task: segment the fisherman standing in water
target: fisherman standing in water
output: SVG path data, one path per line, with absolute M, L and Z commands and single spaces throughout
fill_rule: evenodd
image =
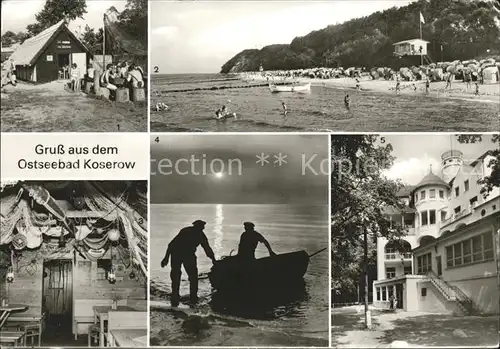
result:
M 425 93 L 428 94 L 429 94 L 430 86 L 430 82 L 428 76 L 425 83 Z
M 344 98 L 344 102 L 345 106 L 349 111 L 350 108 L 350 98 L 349 94 L 346 94 Z
M 356 77 L 355 82 L 356 80 L 356 90 L 358 90 L 359 92 L 360 88 L 360 82 L 359 78 Z
M 254 230 L 255 225 L 251 222 L 245 222 L 244 227 L 245 231 L 241 235 L 239 244 L 238 249 L 238 256 L 246 261 L 250 261 L 255 259 L 255 251 L 259 243 L 263 243 L 268 250 L 271 256 L 275 256 L 276 254 L 272 249 L 268 241 L 258 232 Z
M 178 307 L 180 299 L 179 291 L 182 272 L 181 265 L 186 270 L 190 284 L 190 300 L 191 304 L 197 303 L 198 299 L 197 293 L 198 291 L 198 273 L 196 253 L 197 246 L 201 245 L 207 256 L 215 265 L 216 261 L 214 253 L 209 244 L 207 237 L 203 231 L 207 222 L 200 220 L 196 220 L 191 226 L 181 229 L 177 236 L 176 235 L 168 245 L 165 256 L 161 262 L 162 268 L 168 265 L 169 259 L 171 256 L 171 271 L 170 275 L 172 284 L 172 292 L 171 303 L 172 307 Z

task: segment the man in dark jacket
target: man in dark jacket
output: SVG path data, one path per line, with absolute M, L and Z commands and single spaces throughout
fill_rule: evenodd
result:
M 215 263 L 216 259 L 214 253 L 209 244 L 207 237 L 203 231 L 207 222 L 200 220 L 196 220 L 191 226 L 181 229 L 177 236 L 169 243 L 165 256 L 161 263 L 161 267 L 165 267 L 168 263 L 171 256 L 171 272 L 172 292 L 171 305 L 174 307 L 178 306 L 180 297 L 179 292 L 181 276 L 182 273 L 181 268 L 182 264 L 187 272 L 190 284 L 190 302 L 194 304 L 198 301 L 197 293 L 198 291 L 198 272 L 196 254 L 197 248 L 200 244 L 208 257 Z
M 259 242 L 264 244 L 267 248 L 271 256 L 277 255 L 273 251 L 268 241 L 258 232 L 254 230 L 255 225 L 250 222 L 245 222 L 244 225 L 245 230 L 240 237 L 240 241 L 238 249 L 238 256 L 239 256 L 246 260 L 251 260 L 255 259 L 255 251 Z

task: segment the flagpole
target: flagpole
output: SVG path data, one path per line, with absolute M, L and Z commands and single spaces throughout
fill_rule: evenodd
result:
M 420 14 L 419 19 L 420 36 L 420 40 L 422 40 L 422 15 L 420 11 L 419 16 Z M 423 57 L 422 52 L 423 54 L 422 50 L 420 50 L 421 62 L 421 67 L 423 64 Z
M 106 53 L 105 46 L 106 41 L 105 26 L 105 13 L 103 16 L 103 73 L 106 69 L 105 64 L 105 57 Z

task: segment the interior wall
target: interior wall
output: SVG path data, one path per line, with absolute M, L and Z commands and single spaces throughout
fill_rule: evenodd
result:
M 4 277 L 0 286 L 7 290 L 1 295 L 6 295 L 10 304 L 24 304 L 30 308 L 21 314 L 28 316 L 38 316 L 42 315 L 43 283 L 43 265 L 44 259 L 52 259 L 69 258 L 74 262 L 73 269 L 73 300 L 78 299 L 111 299 L 116 295 L 122 300 L 145 300 L 147 296 L 146 285 L 135 279 L 130 278 L 131 265 L 123 265 L 115 254 L 113 263 L 115 267 L 116 283 L 112 284 L 106 279 L 98 279 L 102 276 L 97 267 L 97 261 L 87 260 L 77 254 L 76 259 L 72 252 L 66 255 L 44 256 L 38 250 L 30 250 L 24 249 L 21 257 L 15 260 L 13 269 L 15 278 L 12 283 L 6 283 Z M 108 253 L 104 258 L 110 258 Z

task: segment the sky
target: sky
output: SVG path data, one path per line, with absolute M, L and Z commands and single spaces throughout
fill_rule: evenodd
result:
M 16 33 L 20 31 L 24 31 L 28 25 L 36 22 L 35 15 L 44 8 L 45 1 L 33 0 L 4 0 L 2 3 L 1 20 L 2 18 L 1 31 L 2 35 L 7 31 L 12 31 Z M 103 0 L 87 0 L 87 14 L 85 14 L 83 19 L 78 19 L 69 23 L 69 28 L 76 33 L 82 33 L 87 24 L 92 28 L 96 29 L 103 27 L 103 15 L 106 10 L 113 6 L 120 12 L 125 9 L 126 1 L 122 0 L 107 1 Z
M 276 2 L 262 1 L 213 2 L 207 1 L 187 1 L 167 2 L 155 1 L 151 2 L 151 67 L 159 67 L 159 73 L 170 74 L 193 73 L 218 73 L 222 65 L 242 50 L 260 48 L 272 44 L 288 44 L 297 36 L 303 36 L 314 30 L 318 30 L 330 25 L 344 22 L 351 19 L 366 16 L 372 13 L 396 6 L 406 6 L 411 0 L 399 0 L 385 1 L 366 0 L 362 1 L 302 1 L 296 2 L 280 1 Z
M 151 150 L 152 156 L 150 189 L 152 203 L 182 203 L 201 204 L 205 203 L 224 204 L 279 204 L 286 203 L 327 205 L 328 191 L 328 136 L 316 135 L 217 135 L 187 134 L 162 136 L 157 144 L 154 140 L 157 136 L 152 136 Z M 169 160 L 173 166 L 179 164 L 178 170 L 171 173 L 165 167 L 162 174 L 158 168 L 161 158 L 164 166 Z M 262 165 L 257 163 L 257 156 L 262 153 L 269 156 L 269 163 Z M 193 167 L 179 159 L 191 159 L 191 155 L 200 161 Z M 274 162 L 281 152 L 286 163 L 280 166 Z M 321 160 L 324 160 L 324 171 L 321 171 Z M 207 170 L 203 172 L 203 159 Z M 221 161 L 225 166 L 221 169 Z
M 417 185 L 423 177 L 429 173 L 430 165 L 432 165 L 432 172 L 437 175 L 441 176 L 441 155 L 448 150 L 459 150 L 463 152 L 464 163 L 468 164 L 474 161 L 488 150 L 493 149 L 495 145 L 491 142 L 491 135 L 485 135 L 482 142 L 473 144 L 462 144 L 457 141 L 455 135 L 412 134 L 410 135 L 385 135 L 386 142 L 392 144 L 394 149 L 392 154 L 397 157 L 391 169 L 387 171 L 386 176 L 392 179 L 400 179 L 405 183 L 409 185 Z

